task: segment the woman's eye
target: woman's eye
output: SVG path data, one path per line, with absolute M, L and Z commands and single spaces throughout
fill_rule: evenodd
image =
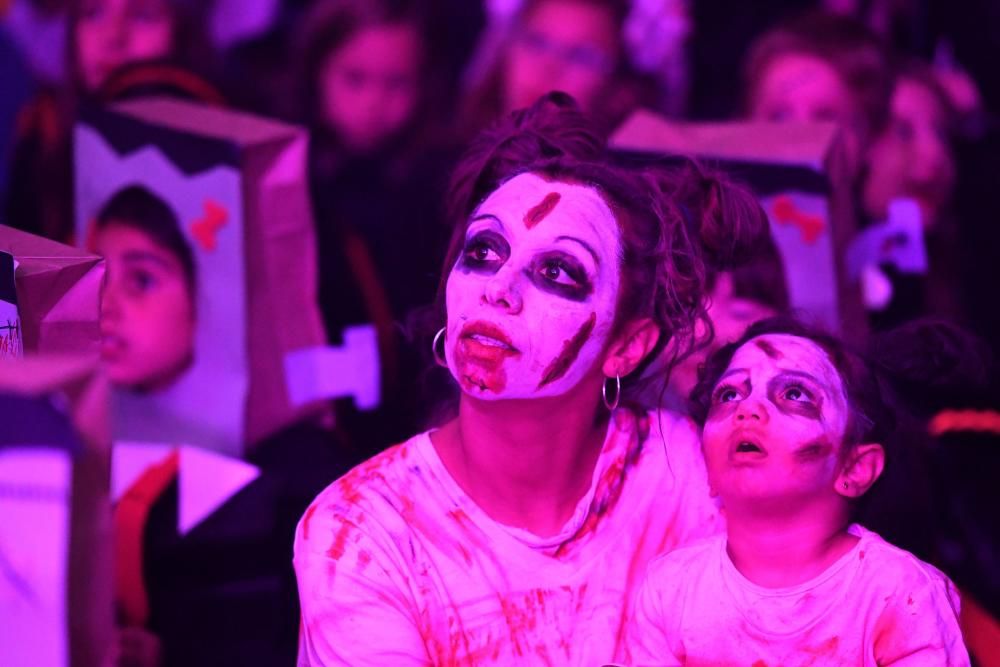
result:
M 467 241 L 462 253 L 462 264 L 474 270 L 495 271 L 509 256 L 509 247 L 504 239 L 493 233 L 487 232 L 475 236 Z
M 466 252 L 466 257 L 479 263 L 486 263 L 500 260 L 499 254 L 492 248 L 488 244 L 479 242 L 474 242 L 467 247 Z
M 579 283 L 570 273 L 562 262 L 558 261 L 550 261 L 542 264 L 539 271 L 546 280 L 559 284 L 566 285 L 575 285 Z

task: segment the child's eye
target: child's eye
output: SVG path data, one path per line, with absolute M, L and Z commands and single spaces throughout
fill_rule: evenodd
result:
M 136 294 L 143 294 L 154 288 L 157 282 L 156 278 L 152 273 L 141 270 L 133 270 L 126 277 L 126 285 L 129 291 Z
M 725 403 L 734 401 L 739 399 L 740 395 L 736 388 L 729 386 L 722 386 L 717 388 L 712 399 L 714 403 Z
M 784 390 L 782 396 L 788 400 L 798 402 L 812 402 L 812 396 L 804 388 L 797 386 L 791 386 Z

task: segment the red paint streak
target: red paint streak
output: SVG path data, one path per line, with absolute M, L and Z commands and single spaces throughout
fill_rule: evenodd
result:
M 228 213 L 222 205 L 210 199 L 206 199 L 203 204 L 204 215 L 190 224 L 191 235 L 198 245 L 204 250 L 211 252 L 217 248 L 217 232 L 228 222 Z
M 372 559 L 371 553 L 366 550 L 361 550 L 358 555 L 358 568 L 359 572 L 364 570 L 370 563 Z
M 765 340 L 756 340 L 756 346 L 764 352 L 771 359 L 779 360 L 783 358 L 783 354 L 769 342 Z
M 596 313 L 592 313 L 588 319 L 571 339 L 565 341 L 562 350 L 555 360 L 547 367 L 538 386 L 539 389 L 563 376 L 569 369 L 578 356 L 580 351 L 592 333 L 596 323 Z
M 556 192 L 550 192 L 543 198 L 541 202 L 530 209 L 524 216 L 524 223 L 527 229 L 531 229 L 538 224 L 553 211 L 561 198 L 560 194 Z
M 799 229 L 803 242 L 807 244 L 815 243 L 823 233 L 825 226 L 823 218 L 817 215 L 809 214 L 799 210 L 792 198 L 784 194 L 775 199 L 772 206 L 772 216 L 779 225 L 791 225 Z
M 766 663 L 762 660 L 757 660 L 750 666 L 753 667 L 768 667 Z
M 860 550 L 859 553 L 859 560 L 864 560 L 865 556 L 865 552 L 864 550 Z
M 302 534 L 303 540 L 309 540 L 309 526 L 311 519 L 317 510 L 317 505 L 312 505 L 307 510 L 303 518 L 302 527 Z
M 913 596 L 908 596 L 907 603 L 905 603 L 909 606 L 912 606 L 914 603 L 912 597 Z

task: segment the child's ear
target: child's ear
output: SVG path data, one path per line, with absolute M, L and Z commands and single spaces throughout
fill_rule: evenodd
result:
M 858 498 L 868 491 L 877 480 L 883 471 L 885 463 L 885 451 L 881 444 L 873 443 L 865 443 L 853 447 L 847 456 L 841 471 L 835 481 L 835 491 L 841 495 L 850 498 Z
M 656 323 L 650 318 L 641 318 L 627 323 L 613 341 L 605 356 L 602 366 L 602 373 L 607 377 L 619 376 L 624 377 L 633 371 L 655 347 L 660 335 L 660 330 Z

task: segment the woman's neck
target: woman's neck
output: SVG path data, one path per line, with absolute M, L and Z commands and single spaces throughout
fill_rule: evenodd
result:
M 589 487 L 606 432 L 606 420 L 595 420 L 597 401 L 580 401 L 579 397 L 565 396 L 532 400 L 484 401 L 462 395 L 458 418 L 431 436 L 443 462 L 458 484 L 485 512 L 500 523 L 525 529 L 540 536 L 554 535 L 560 531 Z
M 767 588 L 783 588 L 799 585 L 819 576 L 857 543 L 858 538 L 848 532 L 846 512 L 831 503 L 822 503 L 812 511 L 802 511 L 777 517 L 773 514 L 767 514 L 727 509 L 727 551 L 735 567 L 751 582 Z

